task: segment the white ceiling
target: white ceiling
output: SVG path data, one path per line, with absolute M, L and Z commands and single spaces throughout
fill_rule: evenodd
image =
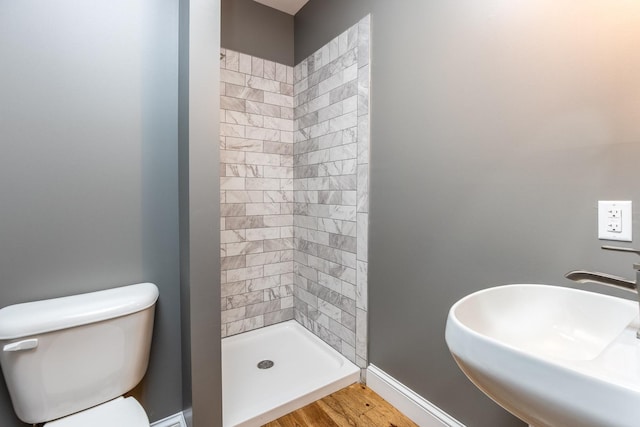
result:
M 309 0 L 253 0 L 257 2 L 276 9 L 294 16 Z

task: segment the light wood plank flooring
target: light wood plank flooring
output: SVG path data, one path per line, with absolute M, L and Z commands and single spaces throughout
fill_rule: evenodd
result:
M 369 388 L 361 384 L 354 384 L 267 424 L 263 427 L 347 427 L 418 427 L 414 423 Z

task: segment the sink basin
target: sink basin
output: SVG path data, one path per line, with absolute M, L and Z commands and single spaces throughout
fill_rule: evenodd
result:
M 639 325 L 637 302 L 580 290 L 544 285 L 521 284 L 494 287 L 468 295 L 453 305 L 449 313 L 446 328 L 446 341 L 455 360 L 464 373 L 478 388 L 504 408 L 522 420 L 535 427 L 601 427 L 605 426 L 636 427 L 640 424 L 640 342 L 635 335 Z

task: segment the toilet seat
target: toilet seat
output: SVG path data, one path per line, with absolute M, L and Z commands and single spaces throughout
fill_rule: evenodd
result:
M 94 407 L 45 424 L 44 427 L 85 427 L 89 426 L 94 427 L 149 427 L 149 420 L 144 410 L 137 400 L 132 397 L 119 397 L 115 399 Z

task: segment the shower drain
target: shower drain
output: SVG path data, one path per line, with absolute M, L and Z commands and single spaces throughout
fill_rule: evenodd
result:
M 274 362 L 271 360 L 261 360 L 257 365 L 258 368 L 261 369 L 268 369 L 274 366 Z

